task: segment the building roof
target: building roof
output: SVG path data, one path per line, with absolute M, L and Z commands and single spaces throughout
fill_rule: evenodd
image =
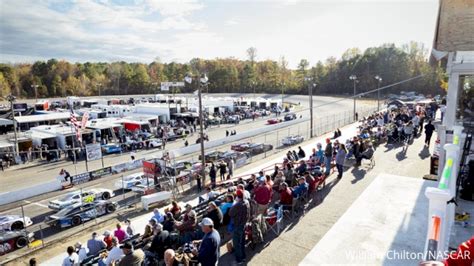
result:
M 67 119 L 71 116 L 69 112 L 58 112 L 56 113 L 52 113 L 37 115 L 18 116 L 14 119 L 19 123 L 28 123 L 45 121 L 60 120 Z

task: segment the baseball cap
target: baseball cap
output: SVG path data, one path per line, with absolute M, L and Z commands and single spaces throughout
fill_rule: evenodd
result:
M 192 207 L 189 203 L 185 205 L 185 208 L 192 208 Z
M 121 249 L 132 249 L 132 245 L 128 242 L 125 243 L 120 246 Z
M 82 245 L 82 243 L 80 242 L 76 242 L 75 247 L 76 248 L 80 248 Z
M 236 191 L 236 193 L 237 197 L 242 198 L 243 198 L 243 191 L 239 189 L 239 190 Z
M 159 223 L 158 223 L 155 228 L 160 231 L 162 231 L 163 227 L 163 225 Z
M 211 219 L 206 217 L 207 218 L 203 218 L 201 222 L 200 221 L 199 226 L 212 226 L 214 225 L 212 220 Z
M 110 234 L 110 231 L 106 230 L 103 234 L 105 236 L 110 236 L 111 232 Z

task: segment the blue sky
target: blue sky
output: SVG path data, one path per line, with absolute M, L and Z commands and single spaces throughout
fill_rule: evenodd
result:
M 404 44 L 413 41 L 421 42 L 430 48 L 433 38 L 438 6 L 438 0 L 424 0 L 416 1 L 402 0 L 394 1 L 386 0 L 370 1 L 348 0 L 316 0 L 312 1 L 282 0 L 235 1 L 221 0 L 204 1 L 194 0 L 185 1 L 139 0 L 98 0 L 94 1 L 80 0 L 73 1 L 45 0 L 0 0 L 0 62 L 28 62 L 53 58 L 82 62 L 89 61 L 107 61 L 151 62 L 157 58 L 164 62 L 186 62 L 195 57 L 206 58 L 227 57 L 246 58 L 246 48 L 257 47 L 257 60 L 271 59 L 278 60 L 282 55 L 290 62 L 289 67 L 295 67 L 301 58 L 306 58 L 312 65 L 331 56 L 340 57 L 347 48 L 357 47 L 361 49 L 386 43 Z

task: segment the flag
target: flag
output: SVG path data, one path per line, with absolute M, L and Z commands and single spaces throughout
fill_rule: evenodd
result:
M 70 121 L 72 125 L 73 126 L 75 131 L 76 137 L 79 140 L 77 141 L 81 141 L 81 137 L 79 129 L 80 124 L 79 123 L 76 118 L 76 117 L 72 108 L 71 107 L 70 120 Z
M 84 128 L 86 127 L 86 123 L 88 122 L 89 117 L 89 113 L 87 112 L 86 111 L 83 115 L 81 122 L 81 128 L 85 129 Z

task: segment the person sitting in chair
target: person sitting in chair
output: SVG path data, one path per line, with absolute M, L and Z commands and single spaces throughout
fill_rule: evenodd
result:
M 303 195 L 308 191 L 308 184 L 305 179 L 305 177 L 300 177 L 298 180 L 298 186 L 297 186 L 293 189 L 292 194 L 294 198 L 297 198 Z
M 361 165 L 362 158 L 363 159 L 371 159 L 374 153 L 374 150 L 372 144 L 369 143 L 364 151 L 357 156 L 356 157 L 356 163 L 355 165 L 356 167 Z

